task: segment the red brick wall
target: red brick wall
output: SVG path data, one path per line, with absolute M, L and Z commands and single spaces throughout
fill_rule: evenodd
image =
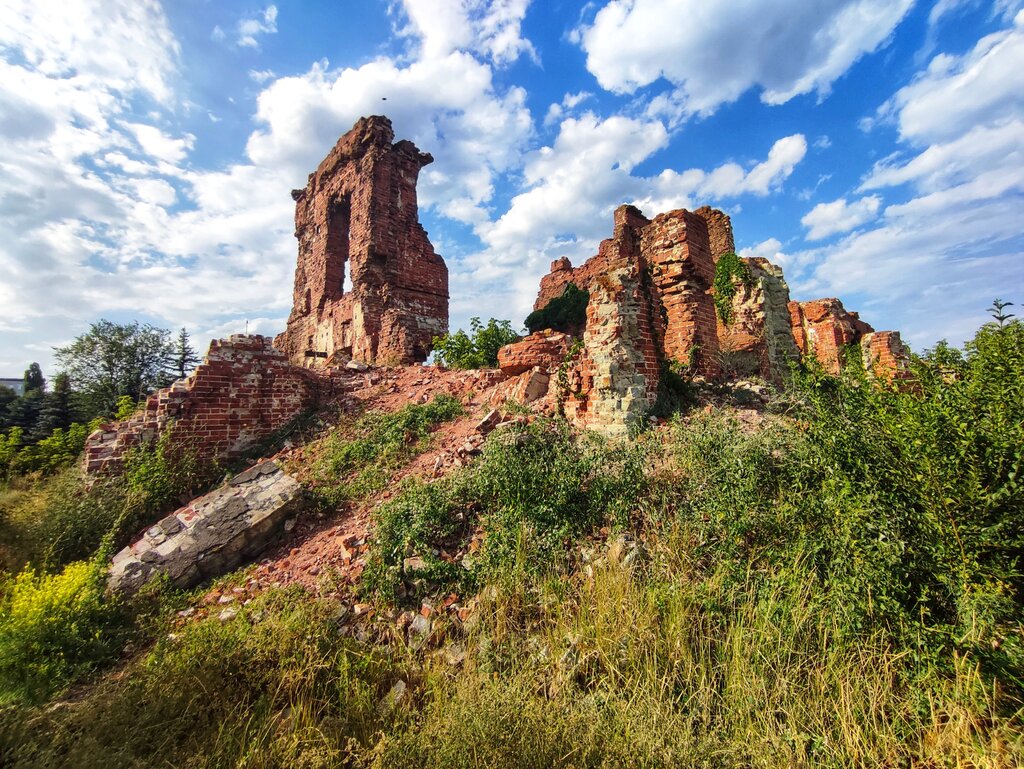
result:
M 719 351 L 716 313 L 712 297 L 708 293 L 713 283 L 715 269 L 709 246 L 706 222 L 703 218 L 685 210 L 677 210 L 658 215 L 643 229 L 641 249 L 644 258 L 651 269 L 655 306 L 659 306 L 664 319 L 664 332 L 659 345 L 666 357 L 694 366 L 695 371 L 707 376 L 717 376 Z
M 909 368 L 909 352 L 902 342 L 900 333 L 895 331 L 883 331 L 865 334 L 860 341 L 865 369 L 869 375 L 889 382 L 908 379 L 911 375 Z
M 299 242 L 292 311 L 286 331 L 274 341 L 296 365 L 325 365 L 334 358 L 360 360 L 367 363 L 396 364 L 424 361 L 431 348 L 433 337 L 448 332 L 448 270 L 442 258 L 436 254 L 418 218 L 416 184 L 420 169 L 433 160 L 408 141 L 393 142 L 393 130 L 387 117 L 362 118 L 335 146 L 302 189 L 291 193 L 296 202 L 296 236 Z M 351 278 L 351 291 L 346 293 L 343 287 L 347 269 Z
M 735 246 L 733 232 L 730 217 L 722 211 L 708 206 L 703 206 L 692 212 L 705 220 L 708 232 L 710 253 L 715 261 L 725 253 L 735 253 Z
M 202 459 L 228 458 L 239 454 L 280 428 L 331 391 L 331 376 L 321 377 L 289 363 L 284 353 L 274 349 L 268 337 L 236 335 L 227 340 L 213 341 L 205 360 L 190 377 L 150 396 L 143 410 L 127 420 L 104 425 L 88 438 L 85 451 L 85 469 L 91 473 L 113 472 L 120 468 L 125 452 L 141 443 L 152 440 L 168 427 L 172 428 L 175 443 L 194 449 Z
M 873 332 L 872 327 L 860 319 L 858 313 L 846 311 L 840 300 L 833 297 L 805 302 L 790 301 L 789 307 L 794 339 L 802 357 L 814 356 L 828 373 L 838 374 L 845 360 L 845 347 L 859 343 L 862 335 Z

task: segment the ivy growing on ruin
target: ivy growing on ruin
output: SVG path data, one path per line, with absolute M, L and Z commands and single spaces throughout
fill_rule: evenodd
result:
M 746 286 L 750 286 L 752 282 L 752 277 L 749 269 L 745 262 L 735 253 L 725 253 L 717 261 L 713 286 L 714 292 L 714 301 L 719 319 L 727 326 L 731 325 L 733 318 L 732 302 L 737 290 L 737 284 L 741 283 Z

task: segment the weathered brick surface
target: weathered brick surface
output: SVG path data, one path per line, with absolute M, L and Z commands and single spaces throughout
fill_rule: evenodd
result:
M 420 169 L 433 160 L 408 141 L 395 142 L 391 122 L 383 116 L 362 118 L 344 135 L 311 176 L 305 188 L 291 193 L 296 202 L 295 233 L 299 243 L 292 310 L 286 330 L 274 342 L 297 365 L 317 367 L 350 358 L 370 364 L 407 364 L 426 360 L 434 337 L 448 332 L 448 270 L 442 258 L 436 254 L 418 218 L 416 185 Z M 346 268 L 350 271 L 351 291 L 345 291 Z
M 530 335 L 517 342 L 501 347 L 498 352 L 498 364 L 501 371 L 510 376 L 517 376 L 535 367 L 539 367 L 546 371 L 557 367 L 565 357 L 569 346 L 569 339 L 566 334 L 545 330 Z
M 900 333 L 895 331 L 882 331 L 865 334 L 861 339 L 860 343 L 865 371 L 871 376 L 887 381 L 906 380 L 912 376 L 909 369 L 910 355 L 901 338 Z
M 202 459 L 225 458 L 239 455 L 284 425 L 315 403 L 318 397 L 330 395 L 337 375 L 326 374 L 322 376 L 291 364 L 283 352 L 274 349 L 268 337 L 236 335 L 226 340 L 213 341 L 205 360 L 189 378 L 179 381 L 149 397 L 143 410 L 127 420 L 102 426 L 88 438 L 85 450 L 85 470 L 90 473 L 116 472 L 122 465 L 125 452 L 142 443 L 149 442 L 166 429 L 171 428 L 175 444 L 191 448 Z
M 718 365 L 718 345 L 714 304 L 708 293 L 715 277 L 705 218 L 684 210 L 668 212 L 649 220 L 634 206 L 621 206 L 616 210 L 613 237 L 602 242 L 598 253 L 579 268 L 573 269 L 568 259 L 562 258 L 553 262 L 551 272 L 542 279 L 535 309 L 541 309 L 552 299 L 560 295 L 569 281 L 591 292 L 600 279 L 629 262 L 637 265 L 639 287 L 651 309 L 655 348 L 658 354 L 692 365 L 695 371 L 707 375 L 715 375 Z
M 789 290 L 779 267 L 762 258 L 743 259 L 750 272 L 751 282 L 736 281 L 736 292 L 732 301 L 732 321 L 728 326 L 718 319 L 717 331 L 724 374 L 739 376 L 757 375 L 769 381 L 781 384 L 792 363 L 799 359 L 800 354 L 794 340 L 790 323 Z
M 664 325 L 659 347 L 666 357 L 682 362 L 698 373 L 708 376 L 716 376 L 719 369 L 719 351 L 716 314 L 713 299 L 708 293 L 714 281 L 715 268 L 710 249 L 706 222 L 703 218 L 685 210 L 678 210 L 657 215 L 641 232 L 641 253 L 651 272 L 654 304 L 661 309 Z
M 612 437 L 625 437 L 644 417 L 656 400 L 660 376 L 660 356 L 656 347 L 650 298 L 642 285 L 642 277 L 637 260 L 624 260 L 591 286 L 592 298 L 588 306 L 583 352 L 578 364 L 569 374 L 569 390 L 562 405 L 567 417 L 576 423 Z
M 110 590 L 124 594 L 132 594 L 157 575 L 166 575 L 176 587 L 187 588 L 223 574 L 258 555 L 278 534 L 286 519 L 296 514 L 302 505 L 302 488 L 296 480 L 282 471 L 275 461 L 267 460 L 237 475 L 220 488 L 196 499 L 153 525 L 113 558 L 108 577 Z
M 872 327 L 860 319 L 858 313 L 847 311 L 840 300 L 834 297 L 804 302 L 790 301 L 789 308 L 794 339 L 802 355 L 815 357 L 828 373 L 838 374 L 845 362 L 845 351 L 852 345 L 859 344 L 863 336 L 874 331 Z
M 704 219 L 707 226 L 710 252 L 715 261 L 725 253 L 735 253 L 735 246 L 733 232 L 730 217 L 720 210 L 714 209 L 709 206 L 704 206 L 692 212 Z

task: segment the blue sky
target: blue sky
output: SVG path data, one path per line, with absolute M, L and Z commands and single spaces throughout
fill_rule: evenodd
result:
M 994 297 L 1024 303 L 1024 0 L 819 0 L 733 0 L 600 0 L 583 4 L 521 0 L 427 0 L 252 3 L 232 0 L 5 0 L 0 12 L 0 375 L 17 375 L 33 360 L 52 373 L 52 347 L 69 341 L 100 317 L 190 328 L 197 343 L 243 330 L 277 333 L 289 312 L 296 250 L 290 194 L 361 114 L 391 116 L 397 133 L 436 157 L 420 176 L 421 219 L 451 269 L 451 327 L 465 326 L 470 315 L 523 321 L 551 260 L 565 254 L 579 264 L 611 233 L 611 210 L 628 201 L 648 214 L 709 203 L 731 213 L 740 253 L 767 257 L 784 267 L 794 299 L 838 296 L 878 329 L 899 329 L 915 349 L 970 337 Z

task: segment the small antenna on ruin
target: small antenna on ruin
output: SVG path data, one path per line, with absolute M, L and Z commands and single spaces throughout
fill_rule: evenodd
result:
M 248 319 L 246 319 L 245 324 L 245 333 L 247 336 L 249 332 L 248 331 L 249 323 Z

